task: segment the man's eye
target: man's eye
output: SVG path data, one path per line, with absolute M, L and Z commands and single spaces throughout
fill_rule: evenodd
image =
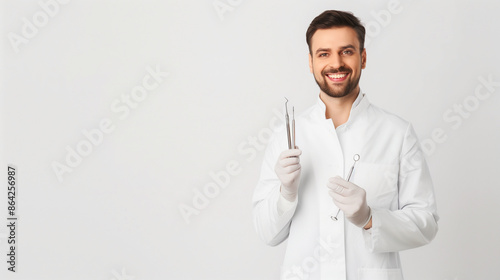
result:
M 342 53 L 345 55 L 350 55 L 354 53 L 350 50 L 344 50 Z
M 328 53 L 322 53 L 318 55 L 320 56 L 318 57 L 327 57 L 328 55 Z

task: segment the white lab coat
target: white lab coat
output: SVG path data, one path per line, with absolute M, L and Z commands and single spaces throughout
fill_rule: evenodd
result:
M 288 239 L 284 261 L 281 270 L 281 280 L 301 279 L 398 280 L 403 279 L 398 251 L 425 245 L 433 239 L 438 229 L 435 199 L 432 182 L 424 156 L 411 124 L 371 104 L 361 92 L 353 104 L 348 121 L 335 129 L 331 119 L 325 119 L 325 105 L 319 98 L 316 104 L 296 118 L 296 143 L 303 152 L 300 158 L 302 168 L 298 195 L 295 204 L 284 200 L 279 191 L 280 182 L 275 173 L 274 168 L 279 154 L 287 148 L 286 131 L 282 129 L 274 133 L 265 152 L 260 178 L 253 196 L 254 225 L 258 234 L 268 245 L 275 246 Z M 356 165 L 350 181 L 366 190 L 368 203 L 372 212 L 372 229 L 366 230 L 356 227 L 340 214 L 337 222 L 329 217 L 336 214 L 338 209 L 329 195 L 326 185 L 329 178 L 338 175 L 345 178 L 354 161 L 354 154 L 360 154 L 360 159 Z

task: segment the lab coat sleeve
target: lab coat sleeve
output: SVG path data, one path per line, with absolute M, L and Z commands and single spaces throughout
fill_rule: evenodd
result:
M 253 216 L 255 229 L 262 240 L 267 244 L 271 246 L 276 246 L 285 240 L 288 236 L 291 221 L 298 203 L 298 198 L 293 202 L 283 201 L 280 191 L 280 187 L 281 183 L 274 171 L 274 167 L 278 158 L 282 148 L 280 146 L 276 136 L 273 136 L 270 140 L 268 147 L 266 149 L 261 170 L 261 174 L 253 196 Z
M 398 179 L 398 200 L 399 204 L 397 210 L 381 209 L 372 208 L 372 227 L 369 231 L 363 230 L 366 248 L 371 252 L 375 253 L 386 252 L 394 252 L 418 247 L 429 243 L 436 235 L 438 228 L 437 222 L 439 218 L 437 213 L 434 190 L 428 167 L 425 160 L 424 155 L 412 126 L 409 125 L 404 137 L 400 158 L 400 165 Z

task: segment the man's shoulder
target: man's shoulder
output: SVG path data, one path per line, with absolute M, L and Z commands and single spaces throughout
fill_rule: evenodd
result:
M 367 117 L 369 121 L 373 121 L 382 124 L 387 125 L 388 127 L 393 129 L 406 131 L 411 124 L 410 122 L 398 115 L 385 109 L 379 107 L 373 104 L 369 104 L 371 105 L 367 108 Z

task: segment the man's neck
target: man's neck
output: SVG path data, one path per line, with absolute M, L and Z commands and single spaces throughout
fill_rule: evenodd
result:
M 360 91 L 358 87 L 354 92 L 358 93 L 351 93 L 344 97 L 340 97 L 338 98 L 329 96 L 323 92 L 320 92 L 320 98 L 326 106 L 325 117 L 332 120 L 335 128 L 345 123 L 349 118 L 350 113 L 352 106 L 354 102 L 358 96 Z

